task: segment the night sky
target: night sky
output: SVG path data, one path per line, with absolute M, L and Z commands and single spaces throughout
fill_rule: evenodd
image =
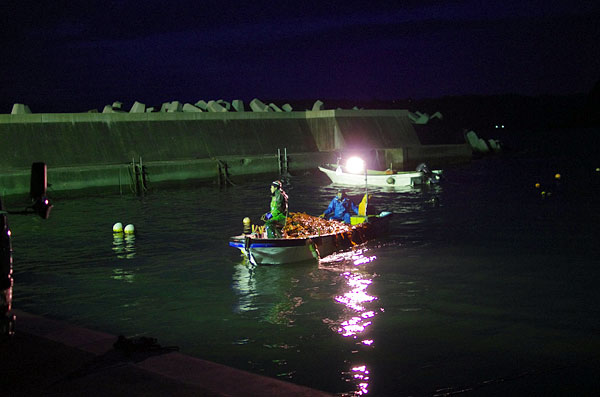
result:
M 452 95 L 488 95 L 512 93 L 524 95 L 563 95 L 589 92 L 600 77 L 600 3 L 596 1 L 505 0 L 497 1 L 448 0 L 349 2 L 303 0 L 299 1 L 194 1 L 188 0 L 102 1 L 21 1 L 2 1 L 0 35 L 0 113 L 10 113 L 12 103 L 27 103 L 33 112 L 101 110 L 104 105 L 120 100 L 129 108 L 135 99 L 150 106 L 173 100 L 193 103 L 201 99 L 242 99 L 247 103 L 255 97 L 265 100 L 326 99 L 331 98 L 357 100 L 415 98 L 433 98 Z

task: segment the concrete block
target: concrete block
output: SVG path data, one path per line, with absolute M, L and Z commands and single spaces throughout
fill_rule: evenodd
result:
M 465 134 L 465 138 L 468 144 L 474 149 L 476 149 L 479 143 L 479 138 L 475 132 L 471 130 Z
M 207 107 L 207 111 L 212 112 L 227 112 L 227 109 L 215 101 L 213 100 L 212 100 L 208 102 Z
M 113 102 L 112 107 L 114 109 L 122 109 L 122 102 L 118 101 L 114 101 L 116 102 Z
M 323 107 L 324 103 L 320 100 L 318 100 L 314 102 L 312 109 L 312 111 L 319 111 L 323 110 Z
M 276 105 L 273 103 L 271 103 L 268 105 L 273 111 L 278 112 L 282 112 L 282 109 L 280 108 Z
M 287 112 L 291 112 L 293 110 L 292 106 L 288 103 L 287 103 L 283 105 L 282 106 L 283 111 Z
M 172 101 L 168 106 L 167 112 L 182 112 L 182 104 L 178 101 Z
M 130 110 L 130 113 L 144 113 L 146 108 L 145 104 L 135 101 Z
M 30 114 L 32 113 L 28 105 L 23 104 L 15 103 L 12 108 L 11 114 Z
M 207 111 L 207 102 L 203 100 L 200 100 L 196 102 L 195 105 L 197 107 L 204 111 Z
M 254 98 L 250 103 L 250 107 L 253 112 L 264 112 L 268 111 L 268 106 L 261 101 L 257 98 Z
M 200 108 L 188 103 L 185 103 L 182 108 L 183 112 L 204 112 Z
M 111 105 L 105 105 L 103 109 L 102 113 L 116 113 Z
M 161 105 L 160 113 L 161 112 L 167 112 L 170 104 L 169 102 L 166 102 Z
M 148 113 L 154 112 L 155 110 L 155 108 L 153 107 L 150 107 L 146 108 L 145 112 Z
M 490 150 L 486 142 L 483 138 L 479 138 L 478 143 L 476 150 L 482 153 L 488 153 Z
M 416 111 L 413 113 L 409 113 L 409 117 L 414 124 L 426 124 L 430 121 L 430 116 L 426 113 L 418 112 L 420 111 Z
M 441 120 L 443 119 L 443 115 L 439 112 L 435 112 L 434 114 L 430 116 L 430 120 L 436 118 L 440 119 Z
M 232 106 L 236 112 L 243 112 L 245 111 L 244 106 L 244 104 L 242 100 L 233 100 L 232 102 Z
M 215 102 L 217 103 L 223 107 L 228 111 L 231 109 L 231 104 L 228 102 L 222 99 L 220 99 Z
M 497 153 L 501 151 L 501 147 L 500 142 L 499 140 L 491 139 L 488 140 L 488 145 L 491 149 L 493 152 Z

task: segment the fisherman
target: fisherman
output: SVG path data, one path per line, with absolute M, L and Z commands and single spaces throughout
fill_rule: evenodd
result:
M 268 238 L 282 238 L 282 232 L 287 219 L 288 207 L 288 197 L 283 188 L 282 182 L 278 180 L 272 182 L 270 188 L 271 193 L 270 212 L 265 213 L 261 218 L 261 220 L 265 221 L 265 227 Z
M 332 199 L 328 207 L 323 214 L 319 215 L 330 220 L 334 220 L 343 221 L 344 223 L 351 224 L 351 212 L 353 212 L 357 215 L 359 214 L 359 210 L 352 200 L 349 199 L 343 189 L 338 189 L 336 196 Z

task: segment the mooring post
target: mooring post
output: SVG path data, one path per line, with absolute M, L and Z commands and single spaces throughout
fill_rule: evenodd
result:
M 217 182 L 219 187 L 221 187 L 223 185 L 222 174 L 222 170 L 221 165 L 219 161 L 217 161 Z
M 140 158 L 139 163 L 141 178 L 141 183 L 143 191 L 147 191 L 148 189 L 147 177 L 147 173 L 146 169 L 143 164 L 141 155 Z
M 278 148 L 277 152 L 278 166 L 279 174 L 281 177 L 282 173 L 282 169 L 281 152 L 279 148 Z
M 132 160 L 132 166 L 134 171 L 135 185 L 135 191 L 136 195 L 141 193 L 140 192 L 141 188 L 140 183 L 140 171 L 138 166 L 135 162 L 135 161 L 134 157 Z

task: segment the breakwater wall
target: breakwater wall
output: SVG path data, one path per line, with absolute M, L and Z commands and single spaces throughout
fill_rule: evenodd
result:
M 153 183 L 195 179 L 200 180 L 214 180 L 219 174 L 219 164 L 225 164 L 231 177 L 263 173 L 277 173 L 279 166 L 277 151 L 287 150 L 290 172 L 315 169 L 319 163 L 335 160 L 336 152 L 363 151 L 377 151 L 376 161 L 407 169 L 424 160 L 436 166 L 452 162 L 469 161 L 471 154 L 469 145 L 421 145 L 406 110 L 320 110 L 297 112 L 275 112 L 171 113 L 163 112 L 141 113 L 98 113 L 22 114 L 0 115 L 0 193 L 4 196 L 29 193 L 29 172 L 32 162 L 45 162 L 48 166 L 48 181 L 54 192 L 93 188 L 121 188 L 129 182 L 129 168 L 132 161 L 143 161 Z

